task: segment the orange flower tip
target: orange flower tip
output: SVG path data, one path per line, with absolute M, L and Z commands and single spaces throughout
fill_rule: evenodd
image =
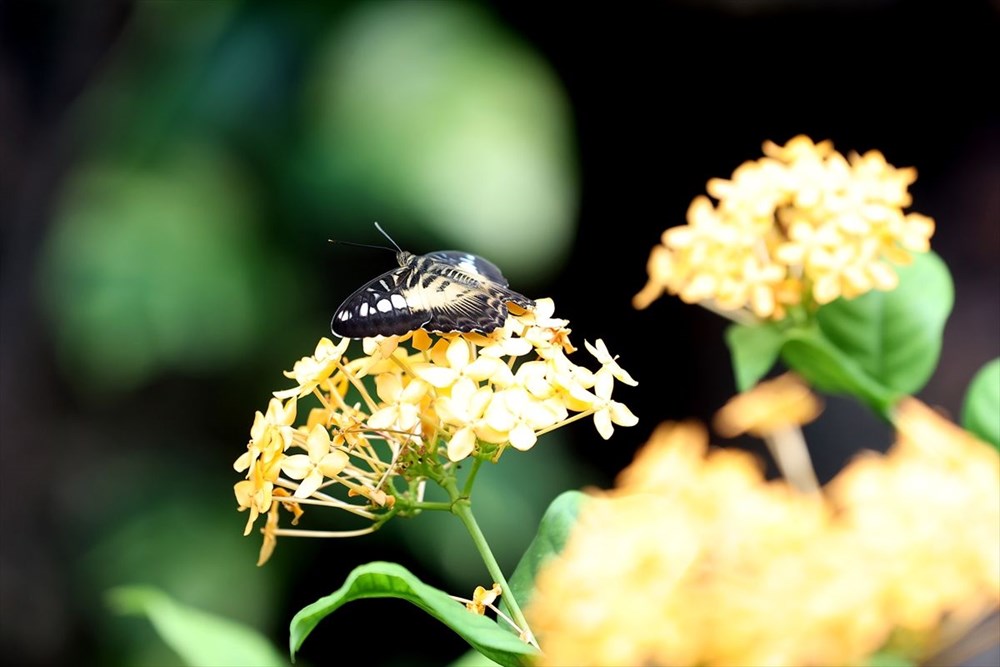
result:
M 518 316 L 522 316 L 531 311 L 527 308 L 523 308 L 517 304 L 513 302 L 507 302 L 508 309 L 513 315 Z
M 717 412 L 713 424 L 717 432 L 725 437 L 734 437 L 746 433 L 762 436 L 793 426 L 801 426 L 814 420 L 822 410 L 822 404 L 818 397 L 812 393 L 806 384 L 794 374 L 787 373 L 772 380 L 761 382 L 752 389 L 733 398 Z

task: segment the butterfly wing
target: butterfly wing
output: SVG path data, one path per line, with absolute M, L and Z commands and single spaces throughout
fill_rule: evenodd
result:
M 423 256 L 435 262 L 455 267 L 481 280 L 492 282 L 504 287 L 508 286 L 508 282 L 498 267 L 482 257 L 470 253 L 459 251 L 435 251 Z
M 447 332 L 452 331 L 489 333 L 503 325 L 508 314 L 507 302 L 513 302 L 525 309 L 534 307 L 533 301 L 508 288 L 506 279 L 495 265 L 479 256 L 459 251 L 436 251 L 423 256 L 422 272 L 425 277 L 419 283 L 422 301 L 427 304 L 433 318 L 423 327 L 431 331 Z
M 332 330 L 337 336 L 357 338 L 385 335 L 401 335 L 417 329 L 439 332 L 470 332 L 489 333 L 503 325 L 508 314 L 507 302 L 512 302 L 525 309 L 533 308 L 535 302 L 507 287 L 508 282 L 496 266 L 481 257 L 461 251 L 437 251 L 421 256 L 401 254 L 401 267 L 385 273 L 366 284 L 345 300 L 335 313 L 331 323 Z
M 422 327 L 431 319 L 431 315 L 420 302 L 406 297 L 406 286 L 412 283 L 414 276 L 411 267 L 403 266 L 380 275 L 357 290 L 342 303 L 332 318 L 331 329 L 336 335 L 347 338 L 360 338 L 381 335 L 401 335 Z
M 503 325 L 508 314 L 507 306 L 504 301 L 485 289 L 438 277 L 424 292 L 424 299 L 429 302 L 431 319 L 422 327 L 428 331 L 443 332 L 470 332 L 489 333 Z

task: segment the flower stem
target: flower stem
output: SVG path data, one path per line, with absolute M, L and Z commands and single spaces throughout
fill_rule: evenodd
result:
M 452 511 L 452 502 L 421 501 L 419 502 L 413 502 L 406 505 L 406 509 L 440 511 Z
M 500 584 L 502 591 L 502 599 L 514 620 L 530 644 L 538 649 L 538 645 L 528 626 L 527 621 L 512 593 L 509 585 L 486 540 L 472 512 L 471 503 L 468 497 L 459 495 L 457 487 L 453 480 L 448 480 L 445 487 L 449 494 L 453 498 L 452 511 L 463 523 L 468 531 L 487 568 L 494 582 Z
M 818 493 L 820 489 L 802 432 L 796 425 L 766 435 L 764 439 L 780 471 L 787 481 L 798 490 L 805 493 Z
M 470 498 L 473 485 L 477 474 L 482 464 L 482 459 L 476 457 L 473 461 L 472 468 L 469 473 L 462 491 L 462 497 L 466 498 Z

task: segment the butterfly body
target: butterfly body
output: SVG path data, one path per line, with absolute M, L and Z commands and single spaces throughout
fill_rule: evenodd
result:
M 479 256 L 459 251 L 438 251 L 422 255 L 401 251 L 396 255 L 400 267 L 382 274 L 361 287 L 345 300 L 334 314 L 330 327 L 336 335 L 349 338 L 359 338 L 380 335 L 401 335 L 417 329 L 438 332 L 470 332 L 489 333 L 503 325 L 508 314 L 508 302 L 528 310 L 534 307 L 532 300 L 508 288 L 508 283 L 497 266 Z

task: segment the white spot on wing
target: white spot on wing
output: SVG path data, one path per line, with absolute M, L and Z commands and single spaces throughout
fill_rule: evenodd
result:
M 389 286 L 384 279 L 379 280 L 379 282 L 387 292 L 390 289 Z
M 351 315 L 350 312 L 345 310 L 340 313 L 339 319 L 343 321 L 349 319 Z
M 474 256 L 470 255 L 463 255 L 458 264 L 459 268 L 467 273 L 477 276 L 481 275 L 480 271 L 477 269 Z
M 359 309 L 359 314 L 364 317 L 368 315 L 369 307 L 368 302 L 363 302 L 365 303 L 362 303 Z
M 387 299 L 382 299 L 377 302 L 376 306 L 379 312 L 387 312 L 391 310 L 392 306 Z
M 397 294 L 392 294 L 390 298 L 393 306 L 398 309 L 402 309 L 406 307 L 407 304 L 405 299 L 401 295 Z

